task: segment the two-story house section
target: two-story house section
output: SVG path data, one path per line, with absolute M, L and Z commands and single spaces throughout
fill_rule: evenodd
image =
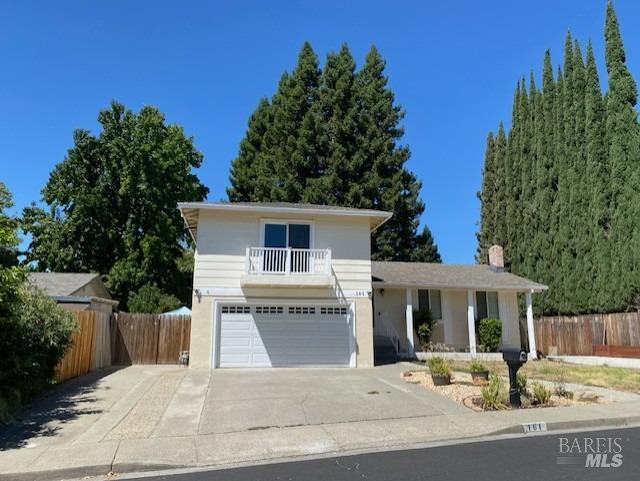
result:
M 372 277 L 370 251 L 370 234 L 391 217 L 391 213 L 382 211 L 288 203 L 221 203 L 180 203 L 179 208 L 196 245 L 194 273 L 190 365 L 194 367 L 250 367 L 317 366 L 368 367 L 373 365 Z
M 435 322 L 430 342 L 473 357 L 484 349 L 477 340 L 481 319 L 494 318 L 501 320 L 501 346 L 527 346 L 532 357 L 536 356 L 532 294 L 546 290 L 546 286 L 505 271 L 503 249 L 499 246 L 490 247 L 488 264 L 459 265 L 410 262 L 371 262 L 371 234 L 392 216 L 390 212 L 319 205 L 278 203 L 221 203 L 184 203 L 179 205 L 184 220 L 196 244 L 194 275 L 190 362 L 191 367 L 370 367 L 375 362 L 391 362 L 399 358 L 415 358 L 421 349 L 416 325 L 428 316 Z M 526 330 L 519 320 L 520 300 L 526 309 Z

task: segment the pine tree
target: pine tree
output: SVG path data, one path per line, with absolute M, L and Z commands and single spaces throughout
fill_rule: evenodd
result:
M 441 262 L 430 230 L 425 227 L 419 233 L 420 219 L 425 207 L 419 197 L 421 183 L 405 165 L 410 156 L 409 148 L 399 144 L 403 134 L 401 123 L 405 112 L 396 103 L 384 72 L 385 62 L 375 47 L 371 48 L 361 69 L 356 72 L 355 62 L 346 44 L 336 53 L 330 53 L 321 72 L 311 46 L 307 42 L 301 50 L 296 67 L 291 74 L 284 74 L 276 92 L 270 100 L 261 102 L 251 119 L 237 158 L 232 163 L 228 196 L 231 201 L 288 201 L 378 209 L 392 211 L 394 216 L 372 236 L 372 258 L 377 259 L 410 260 Z
M 256 110 L 249 119 L 247 132 L 245 137 L 241 142 L 238 157 L 233 161 L 230 177 L 230 186 L 227 190 L 229 199 L 235 201 L 257 197 L 258 184 L 264 178 L 260 171 L 267 161 L 265 157 L 266 145 L 265 136 L 267 129 L 271 123 L 271 105 L 267 99 L 261 99 Z
M 375 47 L 371 47 L 361 70 L 357 73 L 355 83 L 358 118 L 357 135 L 357 149 L 351 160 L 353 177 L 349 200 L 354 206 L 376 208 L 392 211 L 394 215 L 372 238 L 372 258 L 434 262 L 441 261 L 429 229 L 425 226 L 422 233 L 418 233 L 420 217 L 424 211 L 425 207 L 419 196 L 422 184 L 405 165 L 411 155 L 408 147 L 398 144 L 404 132 L 400 124 L 405 113 L 395 102 L 393 93 L 387 86 L 388 80 L 384 72 L 385 61 Z
M 226 190 L 231 201 L 260 201 L 264 200 L 298 202 L 302 199 L 306 179 L 313 175 L 317 157 L 313 151 L 318 133 L 317 119 L 311 110 L 318 97 L 320 73 L 317 56 L 309 43 L 305 42 L 299 54 L 294 72 L 282 74 L 277 91 L 270 101 L 261 101 L 250 119 L 246 135 L 241 143 L 239 155 L 232 163 L 230 175 L 231 186 Z
M 357 151 L 356 136 L 358 121 L 355 99 L 355 61 L 347 45 L 343 44 L 338 53 L 329 53 L 321 76 L 318 100 L 313 109 L 313 113 L 319 119 L 318 156 L 315 160 L 322 174 L 311 181 L 310 186 L 305 195 L 305 201 L 315 203 L 356 206 L 349 192 L 360 181 L 354 176 L 353 158 Z

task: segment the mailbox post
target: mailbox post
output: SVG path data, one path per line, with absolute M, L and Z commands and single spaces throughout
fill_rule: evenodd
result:
M 527 360 L 527 353 L 520 348 L 514 347 L 503 347 L 502 351 L 503 355 L 503 360 L 507 363 L 509 370 L 509 376 L 510 388 L 509 393 L 510 403 L 513 408 L 519 408 L 521 405 L 520 393 L 518 388 L 517 377 L 517 373 L 520 368 Z

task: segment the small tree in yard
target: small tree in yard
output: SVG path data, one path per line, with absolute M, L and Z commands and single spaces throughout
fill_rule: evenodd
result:
M 480 321 L 478 330 L 479 342 L 488 352 L 492 352 L 496 351 L 501 342 L 502 334 L 502 324 L 499 319 L 491 318 L 485 318 Z
M 128 303 L 129 311 L 135 313 L 146 313 L 157 314 L 169 311 L 175 309 L 180 306 L 180 299 L 163 291 L 158 286 L 147 284 L 131 295 Z

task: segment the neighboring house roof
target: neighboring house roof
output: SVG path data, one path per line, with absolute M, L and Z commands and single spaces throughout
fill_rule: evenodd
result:
M 272 214 L 312 215 L 345 216 L 364 217 L 369 218 L 372 232 L 394 215 L 390 212 L 371 209 L 361 209 L 346 207 L 299 203 L 275 202 L 185 202 L 177 204 L 182 216 L 192 236 L 196 238 L 198 220 L 200 210 L 230 212 L 259 213 L 267 215 Z
M 74 294 L 92 281 L 101 274 L 96 273 L 64 273 L 42 272 L 31 272 L 28 279 L 38 288 L 42 290 L 50 296 L 70 296 Z
M 547 290 L 547 286 L 507 272 L 498 272 L 483 264 L 472 264 L 466 265 L 408 262 L 388 262 L 372 261 L 372 268 L 373 286 L 378 287 L 411 287 L 498 290 L 537 291 Z
M 120 303 L 117 300 L 109 299 L 93 296 L 80 296 L 74 295 L 72 296 L 49 296 L 54 300 L 59 303 L 70 304 L 90 304 L 93 302 L 108 304 L 116 307 Z

